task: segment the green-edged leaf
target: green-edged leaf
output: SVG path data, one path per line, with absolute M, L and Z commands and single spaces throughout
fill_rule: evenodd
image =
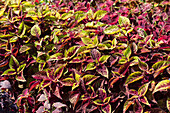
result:
M 125 84 L 129 84 L 139 80 L 143 78 L 144 77 L 141 72 L 137 71 L 138 72 L 134 72 L 129 75 L 126 80 Z
M 67 52 L 65 57 L 71 58 L 74 57 L 74 56 L 77 52 L 79 48 L 77 46 L 73 46 L 69 48 Z
M 127 17 L 121 16 L 119 16 L 119 21 L 118 19 L 119 25 L 130 25 L 130 21 Z
M 94 25 L 94 28 L 96 28 L 100 26 L 101 27 L 103 27 L 107 25 L 101 22 L 96 22 L 98 23 Z
M 128 61 L 127 60 L 124 56 L 124 58 L 119 59 L 118 63 L 120 64 L 124 64 Z
M 22 21 L 18 28 L 18 30 L 19 28 L 18 33 L 22 33 L 21 32 L 24 26 L 24 22 Z
M 15 67 L 18 67 L 19 65 L 19 63 L 17 59 L 16 59 L 12 54 L 9 62 L 9 66 L 11 69 Z
M 107 13 L 108 12 L 103 10 L 99 10 L 95 12 L 94 15 L 94 19 L 99 20 L 104 17 Z
M 154 90 L 153 93 L 156 93 L 154 92 L 165 90 L 170 89 L 170 80 L 163 80 L 161 81 L 156 85 Z
M 10 43 L 16 42 L 18 39 L 18 37 L 16 36 L 12 36 L 14 37 L 10 38 Z
M 87 45 L 94 43 L 93 42 L 91 38 L 87 37 L 82 37 L 81 39 L 84 44 Z
M 9 38 L 15 35 L 13 34 L 8 34 L 4 35 L 2 34 L 1 33 L 0 38 L 8 38 L 9 36 Z
M 91 22 L 86 23 L 86 25 L 84 26 L 89 27 L 93 27 L 94 26 L 94 22 L 93 21 Z
M 16 78 L 17 81 L 26 82 L 26 80 L 23 74 L 19 75 L 17 75 Z
M 89 75 L 84 75 L 83 78 L 86 85 L 90 85 L 92 82 L 98 78 L 99 78 L 99 76 L 91 75 L 87 74 Z
M 155 79 L 159 74 L 160 76 L 160 74 L 162 71 L 163 70 L 170 66 L 170 62 L 168 61 L 159 61 L 155 63 L 155 65 L 154 63 L 152 67 L 154 70 L 155 71 L 153 75 Z
M 5 70 L 1 76 L 6 75 L 15 75 L 16 73 L 15 69 L 7 69 L 6 72 Z
M 112 45 L 115 47 L 116 46 L 118 42 L 117 41 L 115 37 L 112 41 Z
M 95 63 L 91 62 L 88 64 L 87 63 L 86 71 L 89 70 L 94 70 L 96 68 Z
M 96 68 L 96 71 L 103 76 L 107 78 L 109 77 L 109 73 L 107 67 L 103 64 L 99 66 Z
M 76 19 L 78 23 L 84 19 L 86 18 L 86 16 L 85 12 L 81 11 L 78 11 L 74 13 L 76 15 L 75 18 Z
M 65 65 L 64 63 L 63 65 L 59 67 L 55 70 L 54 74 L 56 78 L 55 77 L 56 80 L 61 78 L 61 76 L 62 76 Z
M 149 68 L 147 63 L 141 61 L 141 60 L 137 60 L 139 61 L 139 68 L 144 71 L 147 71 Z
M 106 104 L 108 104 L 110 102 L 110 98 L 112 97 L 107 97 L 102 101 Z
M 105 45 L 107 44 L 99 43 L 98 45 L 98 49 L 101 50 L 107 50 L 109 48 Z
M 104 104 L 102 100 L 98 99 L 97 99 L 93 101 L 94 104 L 99 105 L 103 105 Z
M 24 64 L 20 65 L 17 69 L 18 74 L 19 73 L 24 70 L 24 69 L 26 65 L 27 64 Z
M 73 84 L 74 82 L 75 84 L 75 80 L 72 78 L 66 78 L 62 80 L 62 81 L 65 86 L 72 86 Z
M 143 108 L 139 101 L 137 100 L 139 99 L 135 99 L 135 103 L 133 107 L 134 112 L 137 113 L 143 113 Z
M 126 76 L 125 75 L 127 72 L 129 68 L 130 62 L 126 62 L 126 63 L 120 66 L 118 70 L 118 73 L 122 75 L 122 76 Z
M 111 113 L 111 106 L 112 105 L 108 104 L 104 106 L 102 106 L 102 111 L 105 113 Z
M 170 65 L 170 62 L 168 61 L 160 61 L 156 62 L 156 63 L 152 65 L 152 68 L 157 72 L 166 68 Z
M 146 105 L 150 106 L 150 105 L 146 97 L 145 96 L 141 96 L 139 99 L 139 101 Z
M 130 57 L 132 52 L 130 46 L 129 46 L 123 51 L 123 55 L 127 58 L 129 59 L 129 57 Z
M 38 37 L 41 35 L 41 30 L 39 26 L 38 25 L 34 25 L 31 29 L 31 35 Z
M 29 46 L 25 45 L 24 45 L 20 48 L 19 52 L 22 53 L 27 51 L 31 49 Z
M 169 111 L 170 113 L 170 98 L 168 96 L 167 100 L 166 105 L 167 103 L 167 108 Z
M 111 26 L 107 27 L 104 31 L 104 33 L 109 35 L 110 34 L 114 34 L 119 32 L 120 30 L 118 26 L 116 25 Z
M 111 55 L 104 55 L 99 58 L 99 62 L 103 63 L 107 62 L 107 61 L 110 56 Z
M 124 103 L 123 109 L 123 113 L 127 113 L 126 112 L 130 106 L 134 104 L 134 101 L 130 99 L 128 100 Z
M 5 12 L 5 8 L 2 8 L 0 11 L 0 17 L 3 16 L 4 12 Z
M 99 42 L 98 41 L 98 36 L 95 36 L 94 41 L 93 39 L 93 43 L 96 47 L 97 46 Z
M 148 89 L 149 83 L 146 83 L 142 85 L 138 90 L 138 95 L 141 95 L 139 96 L 143 95 L 143 97 L 146 93 Z
M 138 35 L 141 37 L 146 37 L 147 35 L 146 31 L 144 29 L 140 28 L 136 29 L 138 30 Z
M 73 16 L 74 15 L 70 12 L 62 14 L 61 19 L 64 20 L 65 20 Z
M 78 94 L 74 94 L 74 92 L 69 98 L 69 102 L 70 100 L 71 104 L 73 104 L 73 109 L 74 109 L 80 97 L 80 96 L 79 92 Z
M 93 14 L 94 16 L 92 9 L 91 9 L 86 13 L 88 14 L 88 18 L 91 19 L 93 19 Z

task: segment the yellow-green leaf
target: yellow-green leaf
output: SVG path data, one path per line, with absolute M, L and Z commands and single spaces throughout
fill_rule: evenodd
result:
M 41 30 L 39 26 L 38 25 L 34 25 L 31 29 L 31 35 L 38 37 L 41 35 Z
M 119 32 L 120 32 L 120 30 L 118 26 L 116 25 L 111 26 L 107 27 L 104 31 L 104 33 L 109 35 L 110 34 L 115 34 Z
M 134 104 L 134 101 L 132 100 L 127 100 L 124 104 L 123 109 L 123 113 L 127 113 L 126 112 L 130 106 Z
M 154 90 L 153 93 L 164 90 L 170 89 L 170 80 L 163 80 L 161 81 L 156 85 Z
M 132 73 L 128 76 L 126 81 L 125 84 L 129 84 L 139 80 L 143 78 L 144 77 L 140 71 L 136 71 L 138 72 L 134 72 Z
M 18 68 L 19 64 L 19 63 L 17 59 L 16 59 L 12 54 L 9 62 L 9 66 L 12 70 L 13 66 L 17 66 Z
M 104 55 L 100 57 L 99 60 L 99 61 L 103 63 L 107 62 L 107 61 L 110 56 L 111 55 Z
M 130 21 L 127 17 L 121 16 L 119 16 L 119 21 L 118 19 L 119 25 L 130 25 Z
M 15 69 L 7 69 L 6 72 L 5 70 L 1 76 L 6 75 L 15 75 L 16 73 Z
M 0 17 L 3 16 L 5 9 L 6 8 L 2 8 L 0 11 Z
M 62 14 L 61 19 L 64 20 L 65 20 L 73 16 L 74 15 L 70 12 Z
M 142 85 L 138 90 L 138 95 L 141 95 L 139 96 L 143 95 L 143 97 L 146 93 L 148 89 L 149 83 L 146 83 Z
M 83 78 L 84 81 L 86 85 L 90 85 L 92 82 L 98 78 L 100 77 L 98 76 L 92 75 L 86 74 L 88 75 L 84 75 Z
M 147 71 L 149 68 L 147 63 L 141 61 L 141 60 L 137 60 L 139 61 L 139 68 L 144 71 Z
M 123 55 L 127 58 L 129 59 L 129 57 L 130 57 L 132 52 L 130 46 L 129 46 L 123 51 Z
M 104 17 L 107 13 L 108 12 L 103 10 L 99 10 L 95 12 L 94 15 L 94 19 L 99 20 Z
M 91 63 L 87 64 L 86 71 L 89 70 L 94 70 L 96 67 L 94 63 L 93 62 L 89 62 Z
M 82 37 L 81 39 L 85 45 L 88 45 L 93 43 L 91 38 L 87 37 Z
M 27 51 L 31 49 L 31 48 L 25 45 L 24 45 L 20 48 L 19 52 L 22 53 Z

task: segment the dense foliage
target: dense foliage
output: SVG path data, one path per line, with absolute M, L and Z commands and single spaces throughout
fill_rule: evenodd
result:
M 90 0 L 81 1 L 71 0 L 41 1 L 35 0 L 34 2 L 21 0 L 0 0 L 0 8 L 0 71 L 1 91 L 1 95 L 10 95 L 10 101 L 14 107 L 12 108 L 15 113 L 17 108 L 19 112 L 38 113 L 49 112 L 58 113 L 62 112 L 77 113 L 88 113 L 92 112 L 97 113 L 126 113 L 143 113 L 170 112 L 170 35 L 170 18 L 167 16 L 170 15 L 170 2 L 166 1 L 120 0 L 113 1 L 109 0 Z M 3 105 L 0 109 L 6 109 Z M 18 107 L 14 106 L 14 101 Z

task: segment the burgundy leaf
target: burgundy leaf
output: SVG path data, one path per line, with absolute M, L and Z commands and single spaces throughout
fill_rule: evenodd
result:
M 128 70 L 130 63 L 131 62 L 128 62 L 124 64 L 119 68 L 118 73 L 123 75 L 124 76 Z
M 104 100 L 107 96 L 107 94 L 105 90 L 101 88 L 98 89 L 99 95 L 99 99 Z
M 146 105 L 150 106 L 151 108 L 151 106 L 148 101 L 146 97 L 145 96 L 141 96 L 139 99 L 139 101 Z
M 30 89 L 29 87 L 29 92 L 32 91 L 33 87 L 34 89 L 38 84 L 39 86 L 40 81 L 32 81 L 29 85 Z
M 69 98 L 69 100 L 73 105 L 73 109 L 75 109 L 75 107 L 80 97 L 80 94 L 78 93 L 72 92 L 72 93 Z M 74 93 L 75 93 L 75 94 L 74 95 Z
M 96 49 L 93 49 L 91 52 L 92 58 L 95 60 L 100 58 L 101 57 L 101 53 Z
M 134 109 L 135 113 L 143 113 L 143 107 L 142 106 L 137 99 L 135 100 Z
M 59 87 L 56 87 L 54 94 L 56 96 L 60 99 L 62 99 L 62 96 L 61 98 Z
M 107 78 L 109 77 L 109 73 L 107 67 L 103 64 L 102 64 L 96 68 L 96 71 L 103 76 Z
M 108 104 L 104 106 L 102 106 L 102 111 L 105 113 L 111 113 L 111 106 L 112 105 Z
M 121 78 L 119 77 L 112 77 L 109 81 L 109 87 L 111 87 L 112 88 L 116 82 Z
M 35 101 L 34 97 L 30 97 L 30 95 L 27 99 L 28 102 L 30 106 L 34 106 L 35 105 Z

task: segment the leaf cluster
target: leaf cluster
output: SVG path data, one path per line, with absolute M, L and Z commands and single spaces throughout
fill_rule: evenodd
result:
M 45 112 L 54 113 L 66 112 L 73 113 L 91 113 L 89 112 L 120 113 L 132 112 L 141 113 L 151 113 L 156 111 L 163 112 L 170 112 L 170 98 L 169 94 L 170 84 L 170 40 L 169 35 L 170 31 L 169 24 L 169 1 L 156 2 L 139 0 L 118 0 L 114 1 L 110 0 L 75 1 L 59 0 L 53 2 L 47 1 L 41 1 L 3 0 L 0 2 L 1 6 L 0 15 L 0 77 L 1 81 L 7 80 L 11 83 L 10 88 L 6 87 L 1 89 L 7 92 L 9 88 L 13 92 L 11 95 L 14 99 L 21 113 L 26 112 L 41 113 Z

